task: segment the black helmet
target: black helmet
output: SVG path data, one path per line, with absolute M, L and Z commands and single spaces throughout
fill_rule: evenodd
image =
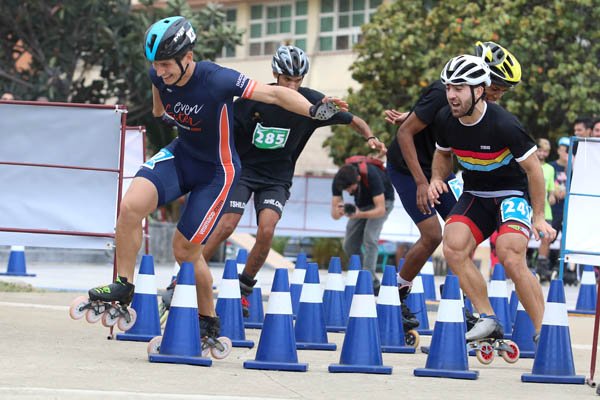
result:
M 307 74 L 309 69 L 309 62 L 308 57 L 302 49 L 294 46 L 287 46 L 283 45 L 278 48 L 274 56 L 273 55 L 272 66 L 273 72 L 280 74 L 291 76 L 303 76 Z
M 146 58 L 150 61 L 155 61 L 171 59 L 191 49 L 196 39 L 196 35 L 190 22 L 182 16 L 174 16 L 162 19 L 150 26 L 145 35 L 144 45 Z

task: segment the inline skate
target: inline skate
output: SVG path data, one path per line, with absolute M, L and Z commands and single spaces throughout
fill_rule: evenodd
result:
M 160 295 L 162 301 L 159 305 L 159 313 L 161 326 L 163 326 L 167 319 L 170 307 L 174 292 L 176 284 L 176 279 L 173 279 L 169 285 L 164 290 L 160 290 L 158 294 Z
M 400 287 L 399 288 L 399 292 L 401 303 L 402 320 L 403 324 L 403 328 L 405 335 L 405 341 L 406 345 L 411 347 L 418 348 L 420 337 L 419 333 L 414 329 L 421 325 L 419 321 L 406 304 L 406 301 L 410 292 L 411 286 L 405 285 Z
M 474 351 L 479 362 L 486 365 L 492 362 L 496 353 L 509 363 L 515 363 L 520 358 L 520 352 L 517 344 L 509 340 L 504 340 L 504 335 L 503 328 L 495 316 L 488 316 L 483 313 L 474 325 L 465 335 L 468 349 Z
M 207 357 L 210 353 L 214 359 L 223 359 L 229 355 L 233 347 L 230 339 L 226 337 L 220 336 L 220 320 L 218 316 L 214 317 L 199 315 L 200 333 L 202 344 L 202 356 Z
M 95 323 L 101 320 L 103 325 L 107 327 L 112 327 L 116 325 L 121 331 L 126 331 L 134 325 L 136 320 L 136 313 L 134 309 L 128 306 L 131 302 L 134 292 L 134 285 L 128 282 L 126 278 L 118 276 L 116 281 L 108 285 L 93 288 L 88 291 L 88 296 L 81 296 L 75 299 L 71 305 L 69 311 L 70 318 L 77 320 L 85 317 L 89 323 Z
M 241 300 L 243 317 L 249 317 L 249 311 L 250 303 L 247 297 L 252 294 L 254 286 L 257 284 L 257 280 L 252 278 L 248 276 L 242 272 L 238 276 L 240 286 Z

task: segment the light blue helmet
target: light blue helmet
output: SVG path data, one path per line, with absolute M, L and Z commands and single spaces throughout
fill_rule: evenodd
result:
M 196 35 L 191 23 L 181 16 L 174 16 L 160 20 L 149 27 L 145 35 L 144 46 L 146 58 L 150 61 L 155 61 L 171 59 L 192 49 L 196 39 Z

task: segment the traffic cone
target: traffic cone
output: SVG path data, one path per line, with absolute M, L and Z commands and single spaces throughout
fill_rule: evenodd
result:
M 399 261 L 397 267 L 397 273 L 399 274 L 401 271 L 403 267 L 405 260 L 405 259 L 403 256 Z
M 512 339 L 518 346 L 520 351 L 520 358 L 534 358 L 535 356 L 536 346 L 533 338 L 535 334 L 535 329 L 531 319 L 518 299 L 517 300 L 517 308 L 514 327 L 513 326 Z
M 383 365 L 381 345 L 375 300 L 373 293 L 372 276 L 370 271 L 360 270 L 349 316 L 348 328 L 344 340 L 339 364 L 329 364 L 328 372 L 350 372 L 384 374 L 392 374 L 392 367 Z
M 244 361 L 244 368 L 249 369 L 298 371 L 303 372 L 307 370 L 308 364 L 298 362 L 295 337 L 293 326 L 292 304 L 289 289 L 287 268 L 276 269 L 264 322 L 256 354 L 255 360 Z
M 381 342 L 381 348 L 382 352 L 398 353 L 415 353 L 415 348 L 411 346 L 407 346 L 405 340 L 405 333 L 403 327 L 399 293 L 398 290 L 398 282 L 395 267 L 388 265 L 385 268 L 376 308 Z
M 235 260 L 226 260 L 215 309 L 217 315 L 219 316 L 221 325 L 220 332 L 222 336 L 228 337 L 231 341 L 233 347 L 238 347 L 251 348 L 255 346 L 253 340 L 246 340 L 243 320 L 240 289 L 236 264 Z
M 436 293 L 434 275 L 434 271 L 432 258 L 430 257 L 425 263 L 422 268 L 420 272 L 424 293 L 425 299 L 436 301 Z
M 532 371 L 521 376 L 523 382 L 577 384 L 584 384 L 585 380 L 584 376 L 575 375 L 575 371 L 568 320 L 568 315 L 565 300 L 565 294 L 562 280 L 551 280 L 540 335 Z
M 304 281 L 307 265 L 307 258 L 305 253 L 299 253 L 297 257 L 294 270 L 292 276 L 291 280 L 291 284 L 289 288 L 291 297 L 292 305 L 293 316 L 295 317 L 297 314 L 301 292 Z
M 318 267 L 317 263 L 308 263 L 308 265 L 300 299 L 298 313 L 296 320 L 295 327 L 296 349 L 303 349 L 326 350 L 336 350 L 336 344 L 328 342 L 324 311 L 322 300 L 322 293 L 319 276 Z
M 492 276 L 488 289 L 488 295 L 490 303 L 494 311 L 496 316 L 504 329 L 504 339 L 511 339 L 512 335 L 512 323 L 508 300 L 508 295 L 506 279 L 504 268 L 500 263 L 495 265 Z
M 469 371 L 465 340 L 466 331 L 463 308 L 463 302 L 459 286 L 458 276 L 447 274 L 442 295 L 438 310 L 438 318 L 435 324 L 433 334 L 425 368 L 416 368 L 413 375 L 423 377 L 441 377 L 477 380 L 479 371 Z
M 516 320 L 517 312 L 519 301 L 518 296 L 515 289 L 513 288 L 510 299 L 509 304 L 509 308 L 510 312 L 511 320 L 513 324 L 513 331 L 514 329 L 514 325 Z
M 355 254 L 350 257 L 346 278 L 345 289 L 344 288 L 345 306 L 346 310 L 345 313 L 345 317 L 347 320 L 351 305 L 351 304 L 357 281 L 359 272 L 362 268 L 360 256 Z
M 420 272 L 413 280 L 411 290 L 406 300 L 406 304 L 418 320 L 419 322 L 419 327 L 415 330 L 421 335 L 432 335 L 433 331 L 430 329 L 423 285 L 422 276 Z
M 35 274 L 29 274 L 26 272 L 25 247 L 23 246 L 11 246 L 7 268 L 7 271 L 4 273 L 0 273 L 0 275 L 15 276 L 25 276 L 32 277 L 37 275 Z
M 143 255 L 141 261 L 138 275 L 135 281 L 135 285 L 134 294 L 131 306 L 137 312 L 137 318 L 135 324 L 126 333 L 120 333 L 116 335 L 116 340 L 149 342 L 153 338 L 161 335 L 161 328 L 158 304 L 156 276 L 155 278 L 153 255 Z
M 328 272 L 326 287 L 323 296 L 323 302 L 326 328 L 328 332 L 342 332 L 346 330 L 347 320 L 346 307 L 344 293 L 344 287 L 341 266 L 341 262 L 339 257 L 331 257 Z
M 256 281 L 252 293 L 247 298 L 249 305 L 249 313 L 248 317 L 244 317 L 244 327 L 248 329 L 262 329 L 264 317 L 264 312 L 262 300 L 262 292 L 260 278 L 260 272 L 255 277 Z M 238 274 L 241 274 L 244 270 L 247 260 L 248 253 L 246 249 L 239 249 L 236 260 Z
M 589 265 L 584 265 L 581 277 L 581 283 L 577 299 L 575 311 L 574 309 L 568 312 L 582 314 L 595 314 L 596 310 L 597 295 L 596 280 L 593 266 Z
M 212 359 L 202 357 L 196 289 L 193 264 L 185 261 L 180 268 L 168 318 L 163 336 L 158 346 L 158 353 L 149 353 L 149 362 L 176 363 L 208 366 L 212 365 Z

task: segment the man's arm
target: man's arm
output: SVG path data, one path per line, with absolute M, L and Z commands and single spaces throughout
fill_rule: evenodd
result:
M 432 175 L 428 191 L 430 207 L 433 208 L 436 204 L 440 204 L 439 197 L 442 193 L 448 192 L 448 188 L 444 180 L 452 171 L 452 153 L 449 151 L 444 151 L 437 148 L 434 154 L 432 164 Z
M 343 198 L 340 196 L 334 196 L 336 195 L 332 196 L 331 209 L 331 215 L 334 220 L 337 220 L 341 218 L 344 214 L 344 207 Z
M 541 164 L 534 152 L 528 157 L 518 163 L 527 174 L 530 200 L 533 211 L 533 220 L 532 224 L 534 236 L 536 240 L 540 240 L 540 233 L 551 240 L 555 238 L 556 232 L 545 220 L 544 206 L 545 204 L 545 183 Z
M 349 218 L 354 219 L 369 219 L 380 218 L 385 215 L 385 197 L 383 193 L 373 197 L 373 202 L 375 207 L 367 211 L 361 211 L 357 209 L 356 213 L 349 216 Z
M 311 113 L 312 104 L 303 96 L 297 91 L 282 86 L 270 85 L 266 85 L 261 83 L 257 83 L 250 97 L 250 99 L 265 103 L 278 105 L 287 110 L 304 116 L 313 118 L 315 115 Z M 348 107 L 347 103 L 341 99 L 329 97 L 324 97 L 321 102 L 325 103 L 332 102 L 339 108 L 339 111 L 347 111 Z M 324 108 L 324 105 L 319 106 Z
M 368 124 L 361 118 L 355 115 L 354 115 L 350 124 L 351 127 L 365 139 L 366 143 L 370 148 L 378 151 L 378 155 L 381 156 L 385 155 L 387 151 L 385 144 L 381 142 L 378 138 L 373 135 L 371 130 Z
M 153 85 L 152 86 L 152 98 L 153 102 L 152 113 L 154 117 L 161 117 L 165 112 L 165 110 L 163 105 L 157 88 Z

